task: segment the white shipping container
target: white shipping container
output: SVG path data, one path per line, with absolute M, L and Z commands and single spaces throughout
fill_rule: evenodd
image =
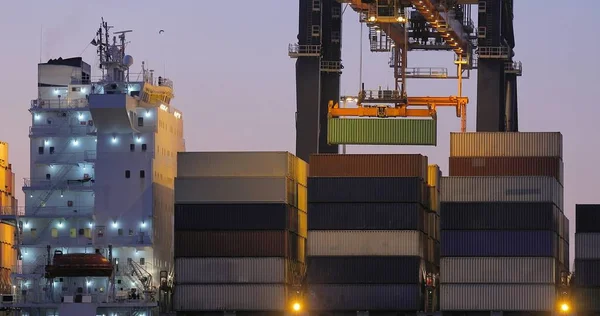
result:
M 180 152 L 177 156 L 177 177 L 288 177 L 293 179 L 305 186 L 307 185 L 307 176 L 308 164 L 299 158 L 288 152 Z
M 562 210 L 563 208 L 563 187 L 555 178 L 539 176 L 524 176 L 520 177 L 504 176 L 463 176 L 461 177 L 442 177 L 441 194 L 442 202 L 552 202 Z
M 287 289 L 285 285 L 269 284 L 244 284 L 240 285 L 177 285 L 174 291 L 174 309 L 177 311 L 226 311 L 236 310 L 255 311 L 282 311 L 286 308 L 287 294 Z
M 406 230 L 400 231 L 379 231 L 332 230 L 328 231 L 309 231 L 308 236 L 308 256 L 417 256 L 424 257 L 425 240 L 425 235 L 419 231 Z
M 575 259 L 600 259 L 600 233 L 575 233 Z
M 286 283 L 290 281 L 294 271 L 301 271 L 301 269 L 288 260 L 283 258 L 175 258 L 175 280 L 177 284 L 219 283 Z
M 556 302 L 556 289 L 555 285 L 532 284 L 441 284 L 440 289 L 440 307 L 442 311 L 554 311 Z
M 535 283 L 546 284 L 552 284 L 556 283 L 557 270 L 555 258 L 531 257 L 447 257 L 441 259 L 440 266 L 440 279 L 441 283 L 516 283 L 531 284 Z
M 469 132 L 467 133 L 451 133 L 450 138 L 450 157 L 562 157 L 563 153 L 563 138 L 561 132 Z
M 284 177 L 203 177 L 185 178 L 179 177 L 175 179 L 175 203 L 273 203 L 287 203 L 297 207 L 297 187 L 291 179 Z

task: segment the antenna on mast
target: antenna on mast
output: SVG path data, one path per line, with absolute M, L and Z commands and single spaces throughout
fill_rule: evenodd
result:
M 96 38 L 92 40 L 91 44 L 98 47 L 97 52 L 99 58 L 100 64 L 99 66 L 102 71 L 103 82 L 121 83 L 129 81 L 129 68 L 133 63 L 133 57 L 129 55 L 125 55 L 126 41 L 126 34 L 132 32 L 132 30 L 128 30 L 116 32 L 113 34 L 118 35 L 119 43 L 117 43 L 117 36 L 113 36 L 113 40 L 110 44 L 110 29 L 114 27 L 107 24 L 102 17 L 102 21 L 100 27 L 96 33 Z

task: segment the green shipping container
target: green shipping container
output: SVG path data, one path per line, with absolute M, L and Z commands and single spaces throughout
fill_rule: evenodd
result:
M 328 122 L 328 144 L 386 145 L 418 145 L 435 146 L 437 143 L 437 120 L 431 119 L 393 119 L 389 118 L 361 119 L 331 118 Z

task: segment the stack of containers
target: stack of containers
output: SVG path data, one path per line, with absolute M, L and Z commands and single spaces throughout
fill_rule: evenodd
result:
M 575 281 L 576 301 L 575 305 L 579 315 L 586 314 L 598 314 L 600 311 L 600 204 L 577 204 L 576 209 L 575 255 Z
M 301 284 L 305 271 L 305 255 L 307 231 L 307 187 L 307 163 L 287 152 L 187 152 L 178 154 L 178 169 L 175 181 L 175 234 L 174 238 L 175 274 L 174 305 L 178 312 L 216 312 L 229 311 L 268 312 L 283 313 L 290 308 L 293 285 Z
M 558 133 L 483 133 L 451 133 L 450 177 L 442 177 L 441 230 L 442 255 L 441 262 L 441 309 L 448 312 L 483 311 L 555 311 L 556 291 L 562 273 L 568 272 L 568 221 L 563 212 L 563 188 L 562 135 Z
M 420 155 L 343 155 L 322 154 L 311 156 L 308 183 L 309 218 L 308 223 L 309 230 L 307 264 L 307 278 L 309 293 L 309 311 L 314 312 L 376 311 L 423 311 L 423 276 L 428 273 L 437 274 L 438 270 L 434 254 L 437 233 L 429 230 L 429 219 L 436 216 L 430 216 L 427 157 Z M 439 173 L 440 168 L 431 167 Z M 433 174 L 432 181 L 437 182 Z

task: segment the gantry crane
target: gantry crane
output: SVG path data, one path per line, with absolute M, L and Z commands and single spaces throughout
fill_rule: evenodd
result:
M 327 145 L 327 133 L 328 119 L 344 116 L 389 118 L 394 117 L 436 117 L 438 106 L 453 106 L 456 110 L 456 115 L 461 118 L 461 131 L 466 131 L 466 105 L 470 100 L 462 95 L 462 80 L 470 77 L 471 70 L 478 69 L 478 92 L 477 131 L 517 131 L 516 77 L 522 75 L 522 64 L 513 61 L 514 34 L 512 24 L 512 0 L 300 0 L 300 23 L 298 43 L 289 46 L 289 56 L 298 59 L 296 66 L 297 80 L 297 111 L 296 115 L 297 145 L 297 155 L 304 160 L 312 153 L 337 153 L 337 146 Z M 359 13 L 359 21 L 368 25 L 370 47 L 372 52 L 390 52 L 390 65 L 394 69 L 395 85 L 394 90 L 365 90 L 363 85 L 357 96 L 339 97 L 339 77 L 341 73 L 341 2 Z M 406 79 L 453 79 L 458 81 L 457 94 L 453 96 L 414 97 L 407 94 Z M 407 67 L 407 52 L 417 50 L 440 51 L 453 51 L 455 56 L 456 74 L 451 76 L 446 68 Z M 477 29 L 471 19 L 471 8 L 475 3 L 480 17 Z M 339 99 L 345 104 L 349 101 L 357 101 L 357 107 L 349 108 L 338 104 Z

